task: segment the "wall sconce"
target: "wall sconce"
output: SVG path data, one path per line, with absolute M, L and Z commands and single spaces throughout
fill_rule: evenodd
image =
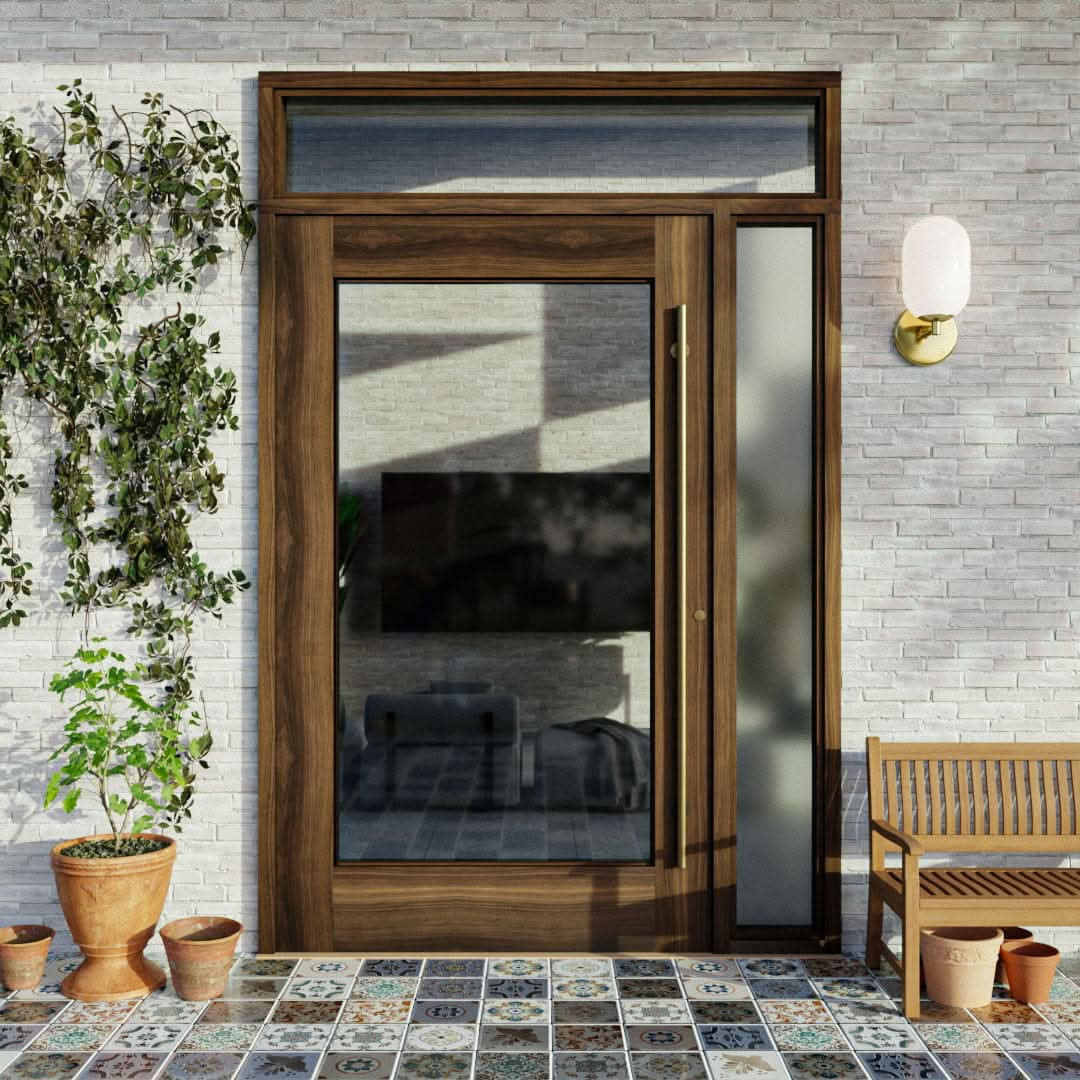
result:
M 902 248 L 902 294 L 906 309 L 895 324 L 894 341 L 898 352 L 911 363 L 924 366 L 938 363 L 950 355 L 956 344 L 958 335 L 954 317 L 967 303 L 970 291 L 970 243 L 967 232 L 958 222 L 948 217 L 932 216 L 918 221 L 907 231 Z

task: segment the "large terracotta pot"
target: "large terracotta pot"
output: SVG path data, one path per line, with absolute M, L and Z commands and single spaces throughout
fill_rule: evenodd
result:
M 109 839 L 109 834 L 89 836 L 62 842 L 52 849 L 51 860 L 63 913 L 73 938 L 85 957 L 83 963 L 63 980 L 61 988 L 64 995 L 83 1001 L 113 1001 L 142 996 L 166 984 L 164 969 L 144 958 L 143 951 L 154 932 L 163 908 L 176 855 L 175 841 L 157 834 L 144 833 L 137 835 L 167 840 L 167 847 L 146 854 L 109 858 L 82 858 L 63 855 L 63 849 L 81 841 Z
M 239 922 L 225 917 L 209 916 L 196 916 L 176 920 L 161 928 L 160 934 L 164 942 L 174 989 L 181 999 L 196 1001 L 207 1000 L 222 996 L 232 963 L 233 956 L 243 927 Z
M 1011 993 L 1014 999 L 1021 1002 L 1039 1004 L 1048 1002 L 1056 970 L 1060 961 L 1060 951 L 1053 946 L 1033 941 L 1008 942 L 1002 950 L 1002 959 L 1005 966 Z
M 921 930 L 921 952 L 929 997 L 942 1004 L 964 1008 L 981 1007 L 992 1000 L 994 971 L 1003 937 L 1002 930 L 995 928 L 949 927 Z

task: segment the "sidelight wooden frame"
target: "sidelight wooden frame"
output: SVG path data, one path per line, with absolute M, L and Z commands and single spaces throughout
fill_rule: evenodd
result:
M 259 939 L 261 952 L 332 951 L 335 947 L 331 895 L 315 883 L 330 880 L 333 870 L 332 830 L 323 843 L 304 829 L 304 821 L 324 819 L 325 783 L 316 777 L 311 764 L 333 755 L 333 733 L 310 730 L 303 717 L 310 712 L 334 715 L 333 686 L 310 678 L 282 654 L 303 646 L 324 647 L 334 641 L 334 625 L 295 626 L 304 593 L 333 572 L 333 474 L 301 491 L 290 479 L 290 460 L 309 451 L 296 441 L 296 366 L 277 362 L 310 333 L 332 355 L 333 312 L 326 310 L 324 292 L 304 300 L 304 280 L 289 281 L 290 264 L 312 267 L 334 277 L 334 220 L 343 215 L 375 222 L 378 216 L 460 216 L 595 215 L 670 215 L 707 217 L 712 239 L 713 280 L 714 476 L 734 479 L 735 445 L 733 409 L 720 403 L 734 400 L 735 230 L 742 224 L 808 224 L 815 229 L 817 324 L 815 328 L 815 734 L 816 846 L 813 926 L 801 928 L 739 927 L 735 922 L 735 791 L 729 779 L 735 753 L 735 652 L 720 645 L 734 639 L 734 515 L 724 503 L 713 516 L 712 691 L 713 785 L 712 795 L 712 949 L 836 951 L 840 940 L 840 195 L 840 74 L 836 72 L 750 73 L 656 72 L 366 72 L 360 73 L 266 72 L 259 77 L 260 306 L 259 311 Z M 816 192 L 803 194 L 496 194 L 294 193 L 285 190 L 285 99 L 294 96 L 399 96 L 428 94 L 497 99 L 512 95 L 637 96 L 795 97 L 815 101 L 817 119 Z M 324 530 L 296 525 L 325 519 Z M 316 405 L 331 414 L 330 399 Z

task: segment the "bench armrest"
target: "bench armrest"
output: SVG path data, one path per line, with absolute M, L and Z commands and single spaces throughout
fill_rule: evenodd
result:
M 922 855 L 924 851 L 923 845 L 914 837 L 898 829 L 883 819 L 872 819 L 870 823 L 871 831 L 878 833 L 890 841 L 898 845 L 906 855 Z

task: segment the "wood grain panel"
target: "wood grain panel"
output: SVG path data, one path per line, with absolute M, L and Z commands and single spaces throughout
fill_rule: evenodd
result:
M 261 794 L 268 800 L 276 891 L 271 932 L 277 949 L 325 950 L 332 947 L 330 888 L 333 837 L 335 576 L 334 569 L 335 476 L 333 431 L 334 399 L 334 309 L 330 218 L 284 218 L 276 223 L 273 251 L 274 320 L 270 330 L 273 373 L 270 390 L 272 418 L 264 428 L 260 467 L 272 469 L 273 485 L 268 507 L 262 508 L 262 534 L 269 545 L 271 588 L 260 598 L 265 615 L 261 651 L 272 653 L 272 708 L 259 715 L 272 783 Z
M 369 216 L 336 219 L 334 229 L 334 270 L 337 277 L 357 279 L 380 279 L 409 277 L 471 279 L 572 279 L 582 277 L 649 278 L 654 270 L 654 229 L 652 219 L 629 217 L 592 217 L 585 219 L 561 216 L 509 220 L 484 216 L 459 216 L 450 221 L 427 218 Z

